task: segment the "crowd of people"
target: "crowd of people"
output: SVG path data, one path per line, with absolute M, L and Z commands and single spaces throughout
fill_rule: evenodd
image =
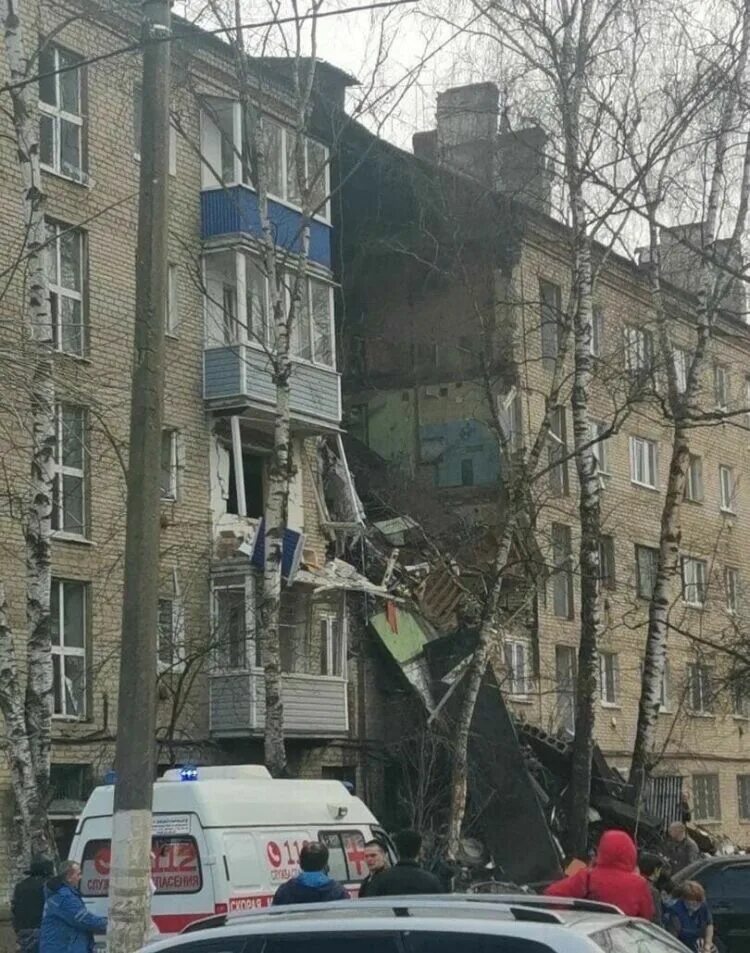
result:
M 699 882 L 687 880 L 674 886 L 670 878 L 691 864 L 700 856 L 699 848 L 689 835 L 683 822 L 671 824 L 664 856 L 645 852 L 639 856 L 633 839 L 625 831 L 611 830 L 603 834 L 589 865 L 550 885 L 544 892 L 549 896 L 589 899 L 612 904 L 628 915 L 644 918 L 664 927 L 694 953 L 710 953 L 714 948 L 714 927 L 704 888 Z
M 704 889 L 699 883 L 687 880 L 674 887 L 670 877 L 700 857 L 698 848 L 681 822 L 670 826 L 665 856 L 649 853 L 638 855 L 634 841 L 624 830 L 605 831 L 588 865 L 555 882 L 544 891 L 548 896 L 589 899 L 612 904 L 630 916 L 639 917 L 662 925 L 694 953 L 710 953 L 713 949 L 713 924 Z M 94 934 L 106 932 L 107 920 L 89 913 L 78 889 L 82 873 L 77 863 L 65 861 L 54 878 L 48 861 L 34 861 L 26 878 L 15 887 L 11 909 L 20 953 L 91 953 Z M 359 886 L 359 898 L 439 894 L 447 890 L 438 877 L 421 867 L 422 838 L 417 831 L 403 830 L 393 837 L 399 860 L 391 864 L 385 843 L 374 839 L 365 844 L 364 855 L 368 873 Z M 277 888 L 272 905 L 300 904 L 351 900 L 345 887 L 329 875 L 329 851 L 324 843 L 308 842 L 300 849 L 300 872 Z

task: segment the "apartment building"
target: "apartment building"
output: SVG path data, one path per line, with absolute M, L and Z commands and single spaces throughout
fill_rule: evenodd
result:
M 242 159 L 243 123 L 231 58 L 223 43 L 176 19 L 174 27 L 170 144 L 169 269 L 165 419 L 162 445 L 161 582 L 158 625 L 159 763 L 262 761 L 263 678 L 257 644 L 258 569 L 263 557 L 254 541 L 266 499 L 275 399 L 271 375 L 267 280 L 260 262 L 258 203 Z M 121 51 L 138 37 L 137 10 L 73 1 L 61 4 L 44 2 L 24 26 L 29 44 L 41 35 L 40 73 L 75 67 L 40 82 L 38 103 L 49 240 L 47 258 L 55 336 L 54 364 L 57 424 L 52 607 L 54 675 L 52 814 L 63 851 L 82 799 L 112 764 L 116 722 L 130 384 L 134 311 L 134 271 L 139 163 L 140 55 Z M 364 673 L 348 643 L 346 588 L 329 575 L 325 594 L 315 593 L 336 535 L 320 480 L 319 442 L 330 439 L 333 454 L 342 413 L 333 316 L 333 228 L 327 196 L 331 165 L 324 115 L 341 108 L 350 76 L 320 63 L 320 86 L 304 148 L 309 176 L 316 175 L 322 204 L 312 226 L 303 315 L 294 330 L 291 404 L 293 473 L 284 554 L 282 650 L 286 731 L 291 768 L 302 775 L 349 779 L 366 792 L 367 774 L 358 741 Z M 28 473 L 29 380 L 18 316 L 24 310 L 22 188 L 8 115 L 3 113 L 0 158 L 4 184 L 0 204 L 5 253 L 0 312 L 3 373 L 0 450 L 5 478 L 0 517 L 0 570 L 19 653 L 23 657 L 25 614 L 23 525 L 19 515 Z M 282 60 L 250 64 L 268 139 L 271 209 L 281 256 L 299 248 L 299 200 L 289 158 L 293 83 Z M 12 798 L 7 767 L 0 772 L 1 884 L 13 873 Z
M 463 527 L 495 540 L 504 518 L 503 470 L 510 464 L 499 451 L 492 422 L 499 414 L 514 450 L 532 444 L 543 416 L 570 292 L 570 235 L 551 214 L 550 173 L 540 129 L 498 132 L 498 90 L 489 83 L 448 90 L 438 96 L 437 129 L 414 137 L 414 156 L 386 147 L 353 178 L 346 208 L 362 225 L 344 257 L 343 280 L 351 310 L 345 370 L 346 420 L 349 430 L 419 489 L 425 520 L 449 556 L 457 557 Z M 695 821 L 744 845 L 750 844 L 750 755 L 747 693 L 727 651 L 741 639 L 748 610 L 750 507 L 745 491 L 749 446 L 750 338 L 741 291 L 734 287 L 717 322 L 700 406 L 730 414 L 693 430 L 691 466 L 682 518 L 682 585 L 675 588 L 655 755 L 656 774 L 679 778 L 691 802 Z M 612 254 L 602 269 L 597 284 L 593 342 L 596 370 L 590 398 L 592 436 L 613 432 L 596 446 L 602 505 L 601 580 L 605 626 L 601 642 L 597 740 L 610 762 L 627 773 L 636 723 L 648 601 L 653 589 L 660 520 L 671 455 L 671 437 L 655 392 L 664 387 L 646 278 L 639 261 Z M 553 732 L 573 729 L 578 620 L 578 526 L 576 471 L 571 459 L 572 421 L 569 409 L 556 414 L 543 453 L 539 476 L 528 489 L 535 520 L 520 533 L 519 551 L 532 535 L 546 565 L 542 573 L 515 557 L 516 571 L 535 593 L 533 612 L 520 625 L 516 601 L 508 603 L 505 690 L 519 715 Z M 684 389 L 687 351 L 693 346 L 697 262 L 679 241 L 685 229 L 663 230 L 662 249 L 678 386 Z M 452 539 L 440 538 L 440 524 L 450 523 Z M 569 377 L 561 395 L 570 400 Z

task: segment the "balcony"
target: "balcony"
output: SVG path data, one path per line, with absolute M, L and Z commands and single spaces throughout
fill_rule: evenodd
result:
M 284 674 L 283 679 L 283 693 L 285 734 L 289 737 L 302 738 L 340 738 L 348 733 L 347 683 L 343 678 L 304 674 Z M 231 672 L 211 676 L 209 691 L 209 725 L 211 736 L 219 738 L 258 736 L 263 734 L 265 718 L 264 675 L 258 672 Z
M 243 184 L 221 188 L 206 189 L 201 194 L 201 236 L 204 241 L 217 241 L 222 238 L 245 235 L 259 239 L 263 238 L 256 193 Z M 285 250 L 296 253 L 301 250 L 300 213 L 287 205 L 269 199 L 269 216 L 272 222 L 277 245 Z M 331 226 L 315 218 L 310 227 L 309 259 L 316 264 L 331 270 Z
M 206 348 L 204 352 L 204 400 L 214 409 L 245 407 L 272 421 L 276 404 L 275 387 L 267 354 L 260 348 L 245 344 Z M 291 414 L 293 423 L 314 430 L 337 429 L 341 418 L 340 375 L 335 370 L 295 359 L 290 382 L 291 396 Z

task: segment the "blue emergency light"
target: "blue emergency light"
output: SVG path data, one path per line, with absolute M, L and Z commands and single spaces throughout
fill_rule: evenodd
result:
M 180 781 L 196 781 L 198 778 L 198 770 L 196 766 L 191 764 L 187 764 L 182 767 L 180 771 Z

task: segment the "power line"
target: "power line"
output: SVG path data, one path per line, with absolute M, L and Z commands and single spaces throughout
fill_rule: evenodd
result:
M 268 20 L 207 30 L 197 27 L 192 27 L 199 32 L 199 36 L 211 36 L 247 30 L 301 22 L 311 19 L 320 19 L 329 17 L 413 4 L 419 0 L 379 0 L 367 4 L 335 10 L 312 12 L 295 16 L 275 17 Z M 79 60 L 74 63 L 12 83 L 0 87 L 0 93 L 10 92 L 36 82 L 78 69 L 82 66 L 94 64 L 117 56 L 136 51 L 142 48 L 144 42 L 140 40 L 116 50 Z M 178 35 L 171 33 L 167 36 L 158 36 L 152 37 L 153 42 L 170 42 L 176 40 L 191 39 L 190 33 L 185 32 Z

